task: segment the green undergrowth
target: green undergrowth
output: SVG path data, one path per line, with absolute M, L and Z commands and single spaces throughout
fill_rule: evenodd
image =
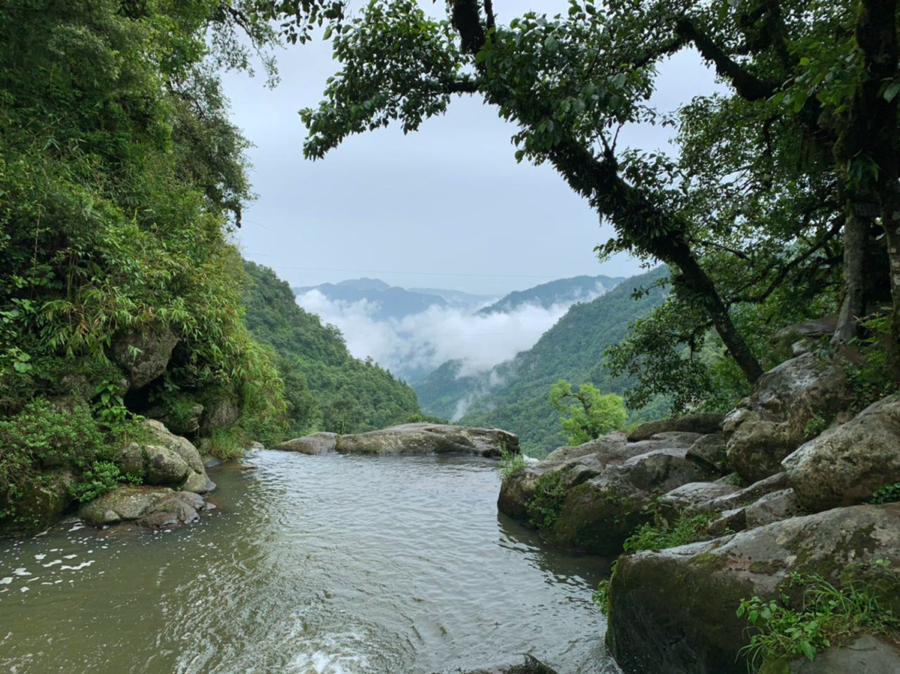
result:
M 535 492 L 527 507 L 527 510 L 531 523 L 541 529 L 549 529 L 553 527 L 557 520 L 562 509 L 567 490 L 562 480 L 564 474 L 558 470 L 542 474 L 537 482 Z
M 640 526 L 634 534 L 626 540 L 623 546 L 626 552 L 637 552 L 646 550 L 657 551 L 668 548 L 676 547 L 712 538 L 708 531 L 709 523 L 718 517 L 718 513 L 704 513 L 688 517 L 682 516 L 670 522 L 658 513 L 655 513 L 653 521 Z
M 77 500 L 86 501 L 104 494 L 125 479 L 112 462 L 124 444 L 144 437 L 146 432 L 134 419 L 123 418 L 111 423 L 84 402 L 71 402 L 67 405 L 56 405 L 45 399 L 39 398 L 29 402 L 16 414 L 0 420 L 0 528 L 28 530 L 39 524 L 39 514 L 34 511 L 33 503 L 38 493 L 51 487 L 57 477 L 65 476 L 68 493 Z
M 522 454 L 509 452 L 504 446 L 500 451 L 500 471 L 501 477 L 505 480 L 526 466 L 527 462 Z
M 886 484 L 879 488 L 869 500 L 870 503 L 878 505 L 890 503 L 900 502 L 900 482 L 896 483 Z
M 885 606 L 881 598 L 888 592 L 895 592 L 900 579 L 887 560 L 876 560 L 872 565 L 858 565 L 854 571 L 865 571 L 866 579 L 852 578 L 837 587 L 821 575 L 813 573 L 794 573 L 779 600 L 766 600 L 756 597 L 742 600 L 736 615 L 747 619 L 750 641 L 740 652 L 747 659 L 749 672 L 758 672 L 764 663 L 787 662 L 799 658 L 814 659 L 816 655 L 832 645 L 843 643 L 861 632 L 887 635 L 896 638 L 900 633 L 900 618 Z

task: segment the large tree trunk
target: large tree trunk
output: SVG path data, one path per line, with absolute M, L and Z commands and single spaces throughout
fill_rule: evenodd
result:
M 832 341 L 835 344 L 845 343 L 857 336 L 859 319 L 864 316 L 866 302 L 864 266 L 868 222 L 857 214 L 853 213 L 851 204 L 844 228 L 844 243 L 843 270 L 844 286 L 842 302 L 839 312 L 838 323 Z
M 877 168 L 877 176 L 874 181 L 881 208 L 881 219 L 885 232 L 890 265 L 889 278 L 892 298 L 891 337 L 887 346 L 889 366 L 894 379 L 900 380 L 900 155 L 900 130 L 898 126 L 898 106 L 900 95 L 888 100 L 884 93 L 887 85 L 897 79 L 900 56 L 900 43 L 898 39 L 897 13 L 900 0 L 862 0 L 856 28 L 857 42 L 863 55 L 864 73 L 855 97 L 847 140 L 850 150 L 868 156 Z

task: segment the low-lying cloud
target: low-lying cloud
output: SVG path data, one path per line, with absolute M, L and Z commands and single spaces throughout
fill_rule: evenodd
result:
M 356 358 L 370 357 L 382 366 L 409 380 L 420 378 L 449 360 L 460 360 L 463 364 L 459 377 L 484 372 L 532 347 L 544 332 L 554 325 L 567 311 L 571 303 L 554 305 L 548 308 L 532 305 L 521 306 L 509 312 L 486 315 L 473 315 L 457 309 L 433 306 L 423 312 L 402 318 L 377 321 L 372 318 L 378 307 L 371 301 L 348 302 L 331 300 L 316 289 L 297 297 L 298 304 L 309 312 L 319 315 L 324 322 L 334 324 L 343 332 L 349 350 Z

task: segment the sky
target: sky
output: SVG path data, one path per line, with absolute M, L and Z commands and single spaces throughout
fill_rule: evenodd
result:
M 258 198 L 245 212 L 237 238 L 246 258 L 270 267 L 293 286 L 308 286 L 363 276 L 376 277 L 396 286 L 448 288 L 495 296 L 555 279 L 583 275 L 629 276 L 641 271 L 638 261 L 621 255 L 600 264 L 592 249 L 609 238 L 613 230 L 549 167 L 516 163 L 511 139 L 516 127 L 498 118 L 496 110 L 469 96 L 456 99 L 445 116 L 424 122 L 419 132 L 405 136 L 397 127 L 351 137 L 321 160 L 312 163 L 301 156 L 305 130 L 297 111 L 318 104 L 328 76 L 337 70 L 330 43 L 319 40 L 277 51 L 281 83 L 273 90 L 266 88 L 263 75 L 224 74 L 225 93 L 231 100 L 234 122 L 252 143 L 250 178 Z M 674 110 L 690 96 L 715 90 L 715 79 L 694 52 L 680 52 L 662 66 L 655 101 L 661 110 Z M 530 8 L 550 14 L 567 11 L 567 0 L 494 0 L 495 11 L 501 24 Z M 620 141 L 647 150 L 669 149 L 666 129 L 643 127 L 631 129 Z

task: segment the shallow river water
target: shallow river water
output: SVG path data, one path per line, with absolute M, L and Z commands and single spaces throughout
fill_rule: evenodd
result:
M 570 556 L 542 547 L 534 534 L 496 513 L 499 479 L 495 462 L 472 458 L 315 456 L 262 451 L 210 473 L 219 486 L 212 499 L 219 507 L 199 524 L 166 533 L 152 533 L 123 526 L 96 532 L 73 520 L 38 537 L 20 541 L 0 541 L 0 672 L 85 674 L 166 673 L 373 673 L 424 674 L 493 665 L 527 652 L 556 667 L 561 674 L 612 674 L 618 671 L 603 646 L 604 620 L 591 601 L 592 590 L 603 576 L 603 563 L 595 558 Z

